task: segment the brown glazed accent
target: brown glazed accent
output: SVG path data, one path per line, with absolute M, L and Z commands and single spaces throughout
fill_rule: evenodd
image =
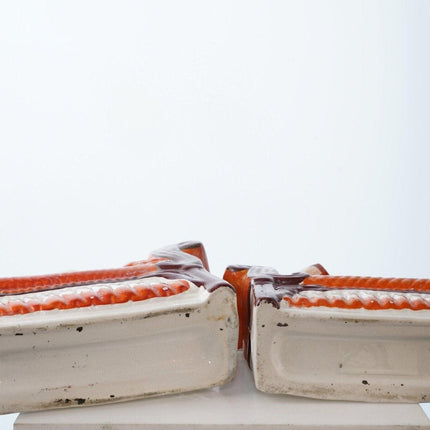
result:
M 250 319 L 250 292 L 252 291 L 254 301 L 257 305 L 263 301 L 267 301 L 279 309 L 280 302 L 284 296 L 289 294 L 292 289 L 301 288 L 300 283 L 309 276 L 307 273 L 298 273 L 290 275 L 281 275 L 273 268 L 261 266 L 231 265 L 225 271 L 223 278 L 235 287 L 237 295 L 238 310 L 239 316 L 239 329 L 238 350 L 243 348 L 246 359 L 248 359 L 249 351 Z M 312 265 L 322 274 L 327 274 L 327 271 L 319 264 Z
M 210 292 L 215 290 L 220 287 L 228 287 L 234 290 L 233 286 L 208 272 L 209 267 L 204 247 L 202 243 L 198 242 L 182 242 L 182 243 L 162 248 L 153 252 L 151 256 L 160 259 L 156 264 L 158 272 L 148 276 L 161 276 L 170 279 L 184 279 L 189 281 L 200 287 L 201 286 Z
M 413 310 L 430 309 L 428 303 L 422 298 L 417 297 L 430 294 L 430 279 L 364 277 L 346 276 L 330 276 L 324 267 L 319 264 L 314 264 L 305 270 L 313 275 L 302 272 L 289 275 L 281 275 L 276 270 L 269 267 L 257 266 L 228 266 L 223 277 L 236 288 L 240 323 L 239 336 L 239 349 L 243 347 L 245 356 L 248 356 L 251 317 L 250 304 L 257 306 L 264 302 L 269 303 L 279 309 L 282 300 L 286 300 L 291 306 L 304 308 L 309 307 L 321 306 L 354 309 L 359 308 L 371 310 L 386 309 L 409 309 Z M 382 292 L 405 294 L 413 292 L 415 296 L 414 300 L 408 300 L 407 296 L 397 302 L 386 300 L 382 303 L 376 299 L 356 299 L 352 302 L 341 299 L 333 301 L 323 298 L 312 301 L 305 297 L 297 298 L 297 294 L 303 291 L 328 291 L 333 289 L 346 290 L 370 290 Z
M 263 302 L 271 303 L 274 307 L 279 308 L 282 299 L 286 298 L 290 298 L 303 291 L 327 291 L 335 289 L 348 290 L 354 290 L 359 289 L 403 293 L 413 293 L 417 295 L 430 294 L 430 279 L 400 278 L 361 277 L 351 276 L 330 276 L 323 266 L 319 264 L 315 264 L 310 267 L 318 269 L 321 275 L 310 275 L 306 273 L 296 273 L 289 275 L 279 275 L 275 269 L 259 266 L 252 266 L 247 268 L 246 274 L 242 275 L 241 288 L 245 290 L 251 290 L 254 302 L 257 306 Z M 236 286 L 238 279 L 231 275 L 229 275 L 232 285 Z M 236 266 L 230 266 L 226 272 L 232 271 L 233 274 Z M 401 308 L 411 308 L 410 304 L 404 304 Z
M 131 263 L 124 267 L 116 269 L 86 271 L 27 277 L 0 278 L 0 296 L 5 296 L 52 290 L 70 287 L 139 279 L 157 276 L 172 279 L 185 279 L 205 288 L 211 292 L 223 285 L 233 289 L 230 284 L 214 276 L 207 271 L 208 265 L 205 249 L 200 242 L 184 242 L 179 244 L 166 247 L 153 252 L 149 259 Z

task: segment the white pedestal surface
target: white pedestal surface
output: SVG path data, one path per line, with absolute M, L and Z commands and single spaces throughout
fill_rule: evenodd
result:
M 231 430 L 259 429 L 270 430 L 285 428 L 292 430 L 327 429 L 333 430 L 346 429 L 398 429 L 430 429 L 430 421 L 418 404 L 384 404 L 353 402 L 327 401 L 261 393 L 255 389 L 251 373 L 240 354 L 237 376 L 232 382 L 222 387 L 184 394 L 153 398 L 130 402 L 82 408 L 61 409 L 55 410 L 20 414 L 14 425 L 14 430 L 180 430 L 219 430 L 223 428 Z

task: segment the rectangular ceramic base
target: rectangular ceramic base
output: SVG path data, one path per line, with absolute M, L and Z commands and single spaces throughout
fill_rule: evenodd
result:
M 359 309 L 340 309 L 319 307 L 309 308 L 291 308 L 282 300 L 278 309 L 270 303 L 262 301 L 258 306 L 253 306 L 251 337 L 251 361 L 257 388 L 261 391 L 327 399 L 391 402 L 424 402 L 430 400 L 430 318 L 428 311 L 398 310 L 382 310 L 370 311 Z
M 190 290 L 170 297 L 154 298 L 144 301 L 62 310 L 43 311 L 0 318 L 0 413 L 5 413 L 111 402 L 162 394 L 194 390 L 223 384 L 233 378 L 236 366 L 237 319 L 235 294 L 231 288 L 221 287 L 211 292 L 190 283 Z M 153 277 L 138 282 L 153 282 Z
M 111 405 L 96 406 L 79 410 L 75 409 L 26 413 L 19 416 L 15 424 L 15 430 L 209 430 L 278 430 L 282 429 L 295 430 L 381 430 L 430 429 L 430 422 L 418 404 L 399 404 L 326 401 L 281 395 L 266 394 L 256 390 L 252 379 L 252 375 L 242 356 L 239 356 L 237 376 L 232 382 L 221 387 L 173 396 L 167 396 Z

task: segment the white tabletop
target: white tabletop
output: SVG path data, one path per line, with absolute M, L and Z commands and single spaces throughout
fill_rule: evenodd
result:
M 230 429 L 262 429 L 269 430 L 282 428 L 306 430 L 315 428 L 340 429 L 389 429 L 410 427 L 416 429 L 430 429 L 430 422 L 418 404 L 377 404 L 354 402 L 324 401 L 287 396 L 266 394 L 257 391 L 254 386 L 251 373 L 240 355 L 237 375 L 234 381 L 223 387 L 190 393 L 101 406 L 28 413 L 21 414 L 15 423 L 14 430 L 135 430 L 188 429 L 220 430 L 221 426 Z

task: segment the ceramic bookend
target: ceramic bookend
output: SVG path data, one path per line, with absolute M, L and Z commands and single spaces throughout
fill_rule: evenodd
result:
M 242 317 L 240 332 L 240 340 L 243 344 L 253 372 L 256 386 L 259 390 L 272 393 L 281 393 L 323 399 L 351 400 L 375 402 L 424 402 L 430 400 L 430 280 L 329 276 L 322 266 L 315 264 L 302 272 L 289 275 L 281 275 L 274 269 L 265 267 L 231 266 L 226 270 L 224 278 L 237 288 L 239 307 Z
M 114 270 L 102 270 L 22 278 L 0 278 L 0 412 L 5 413 L 105 403 L 200 389 L 224 384 L 232 379 L 236 368 L 238 323 L 235 292 L 231 285 L 209 273 L 205 252 L 201 243 L 184 243 L 154 251 L 148 260 L 139 261 Z

